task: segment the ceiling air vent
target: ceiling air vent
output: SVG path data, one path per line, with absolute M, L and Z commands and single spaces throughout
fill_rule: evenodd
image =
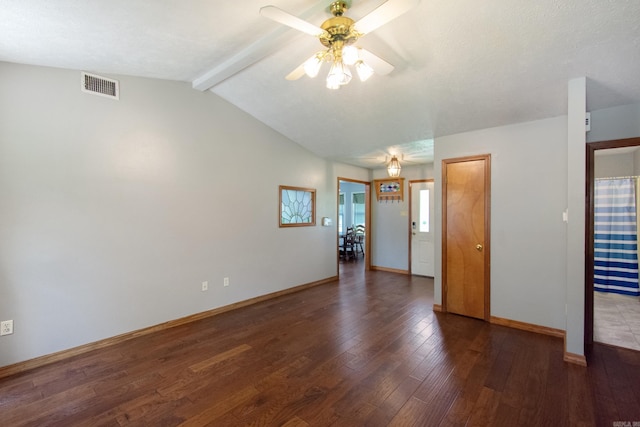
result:
M 85 92 L 118 100 L 119 98 L 119 84 L 117 80 L 107 78 L 83 72 L 81 74 L 81 87 L 83 92 Z

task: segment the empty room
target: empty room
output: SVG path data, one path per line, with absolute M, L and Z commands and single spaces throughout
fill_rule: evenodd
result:
M 637 199 L 640 194 L 640 2 L 627 0 L 542 0 L 537 2 L 406 0 L 188 2 L 156 1 L 2 0 L 0 10 L 0 426 L 194 425 L 344 426 L 545 425 L 630 426 L 640 422 L 640 348 Z

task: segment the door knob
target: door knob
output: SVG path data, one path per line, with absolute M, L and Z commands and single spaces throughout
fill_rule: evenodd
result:
M 481 244 L 477 244 L 476 246 L 476 250 L 478 251 L 482 251 L 483 247 Z

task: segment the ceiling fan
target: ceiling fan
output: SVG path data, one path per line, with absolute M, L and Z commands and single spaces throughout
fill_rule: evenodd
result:
M 330 63 L 331 67 L 326 80 L 326 84 L 329 89 L 337 89 L 349 83 L 352 77 L 350 66 L 354 66 L 361 81 L 365 81 L 375 72 L 381 75 L 389 74 L 394 68 L 391 64 L 370 52 L 355 45 L 359 38 L 369 33 L 406 12 L 418 4 L 420 0 L 388 0 L 358 21 L 344 16 L 348 6 L 347 1 L 334 1 L 330 4 L 329 9 L 333 17 L 326 20 L 319 27 L 295 16 L 273 5 L 265 6 L 260 9 L 260 15 L 310 35 L 318 38 L 324 48 L 316 53 L 285 77 L 289 80 L 296 80 L 306 75 L 312 78 L 316 77 L 325 62 Z

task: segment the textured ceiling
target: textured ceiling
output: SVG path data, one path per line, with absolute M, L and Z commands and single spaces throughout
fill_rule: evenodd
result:
M 481 2 L 468 0 L 421 0 L 416 8 L 362 38 L 359 44 L 396 66 L 388 76 L 375 75 L 364 84 L 356 80 L 334 92 L 324 88 L 325 67 L 318 78 L 286 81 L 283 77 L 321 47 L 318 40 L 259 16 L 259 8 L 270 3 L 319 26 L 329 16 L 326 2 L 302 0 L 185 1 L 167 0 L 1 0 L 0 7 L 0 61 L 4 61 L 191 82 L 200 89 L 209 89 L 283 134 L 321 156 L 374 168 L 384 165 L 385 155 L 404 154 L 405 163 L 429 161 L 432 157 L 433 137 L 567 114 L 567 81 L 573 77 L 588 76 L 588 108 L 595 109 L 640 102 L 640 0 L 494 0 Z M 354 0 L 346 15 L 356 20 L 382 4 L 383 0 Z

